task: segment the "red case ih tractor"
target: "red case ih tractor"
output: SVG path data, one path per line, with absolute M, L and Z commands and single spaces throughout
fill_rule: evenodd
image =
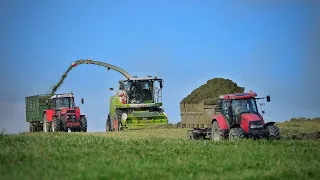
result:
M 259 113 L 256 101 L 256 99 L 265 99 L 263 98 L 256 98 L 257 94 L 251 91 L 248 93 L 223 95 L 219 97 L 218 104 L 218 109 L 220 110 L 220 114 L 213 117 L 211 129 L 212 140 L 220 140 L 228 137 L 231 141 L 233 139 L 252 138 L 257 139 L 255 138 L 279 139 L 280 135 L 279 128 L 273 125 L 276 122 L 271 122 L 265 123 L 262 115 Z M 270 100 L 270 96 L 266 96 L 267 102 L 271 101 Z
M 43 116 L 43 131 L 46 132 L 57 132 L 61 131 L 66 132 L 70 129 L 72 131 L 81 131 L 86 132 L 87 130 L 87 121 L 85 115 L 81 115 L 80 110 L 80 108 L 75 106 L 74 98 L 73 93 L 67 93 L 63 94 L 57 94 L 52 96 L 49 101 L 45 103 L 51 108 L 46 110 L 45 109 Z M 81 99 L 81 103 L 83 104 L 85 100 Z

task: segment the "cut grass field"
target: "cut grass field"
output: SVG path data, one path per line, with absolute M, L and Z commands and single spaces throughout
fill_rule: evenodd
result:
M 17 135 L 0 135 L 0 169 L 1 179 L 90 179 L 282 179 L 316 179 L 320 177 L 320 140 L 315 136 L 310 136 L 305 133 L 317 134 L 320 130 L 320 120 L 309 121 L 299 121 L 277 123 L 284 137 L 279 141 L 251 140 L 232 142 L 191 141 L 186 138 L 186 129 L 168 127 L 164 128 L 106 133 L 24 133 Z

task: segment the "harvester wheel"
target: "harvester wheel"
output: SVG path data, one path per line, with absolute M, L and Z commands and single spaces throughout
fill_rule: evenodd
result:
M 61 131 L 61 127 L 60 129 L 61 125 L 61 119 L 56 118 L 58 117 L 53 117 L 52 122 L 52 132 L 57 132 Z
M 106 121 L 106 132 L 111 131 L 110 129 L 111 127 L 111 120 L 109 115 Z
M 280 139 L 280 131 L 278 127 L 271 125 L 269 126 L 267 126 L 267 128 L 269 132 L 269 139 L 273 139 L 278 140 Z
M 234 128 L 230 129 L 229 134 L 229 140 L 243 139 L 246 138 L 246 134 L 244 130 L 240 127 L 241 128 Z
M 218 141 L 223 140 L 225 139 L 218 123 L 218 121 L 214 121 L 211 126 L 211 140 L 214 141 Z
M 84 132 L 87 132 L 87 120 L 85 116 L 81 116 L 80 121 L 81 126 L 80 130 Z

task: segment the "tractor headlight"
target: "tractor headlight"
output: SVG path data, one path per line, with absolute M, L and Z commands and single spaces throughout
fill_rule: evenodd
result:
M 258 128 L 262 128 L 264 126 L 262 125 L 250 125 L 250 128 L 254 128 L 252 129 Z

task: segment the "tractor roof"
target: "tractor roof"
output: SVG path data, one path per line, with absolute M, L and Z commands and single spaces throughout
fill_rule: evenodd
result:
M 234 94 L 230 94 L 222 95 L 218 98 L 223 99 L 230 99 L 228 98 L 233 99 L 245 99 L 255 97 L 258 95 L 254 92 L 250 91 L 249 93 L 244 93 Z
M 74 97 L 73 94 L 74 93 L 65 93 L 63 94 L 56 94 L 51 97 L 51 99 L 58 98 L 70 97 Z

